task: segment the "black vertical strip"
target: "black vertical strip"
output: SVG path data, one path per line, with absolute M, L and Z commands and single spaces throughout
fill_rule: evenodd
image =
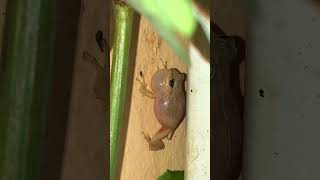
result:
M 80 4 L 81 0 L 70 0 L 66 1 L 62 0 L 57 0 L 57 19 L 56 40 L 55 53 L 53 67 L 53 74 L 52 91 L 49 102 L 49 112 L 46 137 L 44 158 L 42 162 L 41 180 L 56 180 L 60 179 L 62 167 L 65 141 L 68 120 L 69 108 L 69 104 L 71 96 L 71 89 L 73 77 L 73 70 L 75 55 L 80 9 Z
M 213 135 L 212 142 L 214 146 L 212 147 L 213 151 L 213 160 L 212 164 L 213 168 L 213 179 L 224 180 L 236 180 L 241 172 L 242 154 L 243 119 L 242 114 L 243 100 L 240 92 L 239 69 L 239 64 L 244 55 L 240 48 L 244 43 L 240 38 L 227 36 L 217 24 L 212 23 L 213 36 L 213 40 L 211 47 L 213 66 L 215 66 L 215 74 L 211 80 L 211 105 L 212 131 Z

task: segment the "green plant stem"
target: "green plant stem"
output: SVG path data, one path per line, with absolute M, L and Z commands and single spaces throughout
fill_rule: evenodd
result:
M 26 1 L 16 0 L 9 0 L 6 18 L 8 27 L 6 44 L 5 55 L 3 58 L 4 63 L 1 67 L 0 82 L 0 180 L 39 180 L 41 163 L 42 151 L 44 140 L 51 80 L 52 64 L 54 55 L 55 15 L 56 0 L 30 0 Z
M 117 163 L 118 159 L 121 127 L 122 123 L 121 124 L 125 103 L 125 98 L 127 83 L 127 75 L 129 56 L 131 36 L 132 29 L 133 13 L 133 9 L 123 3 L 119 3 L 116 1 L 114 6 L 115 16 L 115 28 L 113 49 L 112 70 L 111 76 L 110 107 L 110 180 L 115 180 Z

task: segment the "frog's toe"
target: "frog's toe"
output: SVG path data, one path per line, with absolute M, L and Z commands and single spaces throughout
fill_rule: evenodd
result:
M 149 134 L 142 131 L 143 132 L 141 132 L 147 142 L 150 143 L 151 139 L 151 138 Z

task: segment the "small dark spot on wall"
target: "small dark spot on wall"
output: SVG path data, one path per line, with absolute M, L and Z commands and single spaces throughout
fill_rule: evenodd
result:
M 192 92 L 193 92 L 192 88 L 191 91 Z
M 320 72 L 315 72 L 315 75 L 317 79 L 320 79 Z
M 303 113 L 301 113 L 297 115 L 297 119 L 298 118 L 303 120 L 305 116 Z
M 144 72 L 140 71 L 140 76 L 143 77 L 143 73 Z
M 103 40 L 104 36 L 103 38 L 103 32 L 100 30 L 99 29 L 96 33 L 96 37 L 95 35 L 96 41 L 102 53 L 103 51 L 104 53 L 104 47 Z
M 304 70 L 310 70 L 310 66 L 306 66 L 308 65 L 304 66 Z
M 264 91 L 265 90 L 261 89 L 259 91 L 259 96 L 262 97 L 266 97 L 264 95 Z
M 302 55 L 302 52 L 300 51 L 297 52 L 298 55 Z
M 278 152 L 274 152 L 274 154 L 273 152 L 274 158 L 278 158 L 279 154 Z
M 320 99 L 320 93 L 316 95 L 316 98 Z
M 306 47 L 308 48 L 312 48 L 312 46 L 311 42 L 308 42 Z
M 312 22 L 316 22 L 317 20 L 314 16 L 311 20 Z

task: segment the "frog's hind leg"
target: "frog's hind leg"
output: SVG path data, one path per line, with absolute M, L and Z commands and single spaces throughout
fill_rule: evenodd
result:
M 146 140 L 148 141 L 149 145 L 149 150 L 152 151 L 156 151 L 164 149 L 165 147 L 164 143 L 161 141 L 170 134 L 172 130 L 164 127 L 161 127 L 158 132 L 151 138 L 148 134 L 143 133 Z

